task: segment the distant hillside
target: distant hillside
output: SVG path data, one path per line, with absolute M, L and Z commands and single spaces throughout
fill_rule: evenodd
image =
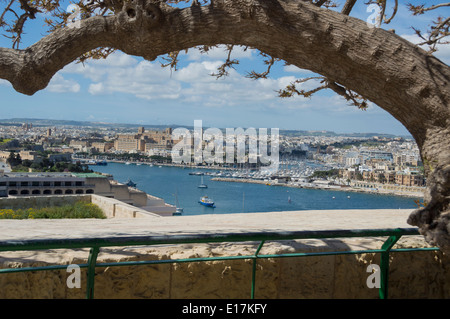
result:
M 41 119 L 31 118 L 12 118 L 10 119 L 0 119 L 0 125 L 21 125 L 24 123 L 32 123 L 35 127 L 46 126 L 63 126 L 86 127 L 112 127 L 136 128 L 140 126 L 143 126 L 147 128 L 163 129 L 169 127 L 178 127 L 171 125 L 159 125 L 139 124 L 117 123 L 96 122 L 86 121 L 62 120 Z
M 12 125 L 16 126 L 21 125 L 24 123 L 32 123 L 35 127 L 44 126 L 62 126 L 85 127 L 98 127 L 121 128 L 135 128 L 143 126 L 147 129 L 161 130 L 171 126 L 172 128 L 183 127 L 192 130 L 194 126 L 179 125 L 173 124 L 163 125 L 141 124 L 117 123 L 96 122 L 86 121 L 62 120 L 27 118 L 13 118 L 9 119 L 0 119 L 0 125 Z M 291 136 L 316 136 L 331 137 L 335 136 L 362 137 L 371 138 L 375 136 L 393 138 L 398 136 L 390 134 L 376 133 L 336 133 L 332 131 L 327 131 L 323 130 L 319 131 L 295 130 L 284 130 L 280 129 L 280 134 Z M 399 136 L 410 140 L 411 136 Z
M 316 136 L 331 137 L 338 136 L 355 137 L 372 138 L 376 136 L 381 137 L 392 138 L 399 137 L 408 138 L 412 138 L 412 136 L 400 136 L 391 134 L 379 133 L 356 133 L 358 132 L 350 133 L 336 133 L 332 131 L 313 131 L 293 130 L 280 130 L 280 134 L 291 136 Z

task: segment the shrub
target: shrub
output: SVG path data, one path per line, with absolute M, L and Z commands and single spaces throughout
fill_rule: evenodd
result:
M 100 208 L 94 204 L 80 201 L 70 205 L 37 208 L 19 209 L 15 210 L 9 209 L 0 209 L 0 219 L 45 219 L 43 218 L 51 219 L 74 218 L 97 218 L 104 219 L 106 217 Z

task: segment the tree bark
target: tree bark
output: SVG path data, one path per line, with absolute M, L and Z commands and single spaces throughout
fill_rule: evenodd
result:
M 231 44 L 249 46 L 304 69 L 308 69 L 348 88 L 370 100 L 391 114 L 407 128 L 418 144 L 424 164 L 427 181 L 426 207 L 414 211 L 408 220 L 411 225 L 417 226 L 428 242 L 450 252 L 450 107 L 450 68 L 438 59 L 393 33 L 382 29 L 369 27 L 366 22 L 298 0 L 218 0 L 207 6 L 195 6 L 185 9 L 176 9 L 166 5 L 134 0 L 114 16 L 91 18 L 81 21 L 80 27 L 59 29 L 25 50 L 0 49 L 0 77 L 9 80 L 18 92 L 31 95 L 45 87 L 55 73 L 84 53 L 98 47 L 112 47 L 131 55 L 139 56 L 152 60 L 160 55 L 201 45 Z

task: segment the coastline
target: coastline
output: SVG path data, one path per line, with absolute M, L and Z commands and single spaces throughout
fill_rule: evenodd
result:
M 306 184 L 298 185 L 287 183 L 280 183 L 272 181 L 267 181 L 251 179 L 239 178 L 232 178 L 216 177 L 211 179 L 213 181 L 232 182 L 245 183 L 264 184 L 270 186 L 279 186 L 295 188 L 315 189 L 319 189 L 333 191 L 355 192 L 385 195 L 402 196 L 414 198 L 423 198 L 423 193 L 415 192 L 408 192 L 383 189 L 364 188 L 348 186 L 343 187 L 339 185 L 327 186 L 323 185 L 319 185 L 311 183 Z
M 128 163 L 132 165 L 140 164 L 141 165 L 165 166 L 172 167 L 177 167 L 185 169 L 200 169 L 223 170 L 235 170 L 239 168 L 228 167 L 218 166 L 219 165 L 213 166 L 196 166 L 183 164 L 169 163 L 158 163 L 148 162 L 144 161 L 140 162 L 121 160 L 105 160 L 105 162 L 112 163 L 119 163 L 124 164 Z M 74 161 L 98 161 L 95 159 L 73 158 Z M 95 166 L 97 164 L 88 164 L 90 165 L 94 165 Z
M 214 177 L 210 180 L 216 181 L 243 183 L 264 184 L 270 186 L 279 186 L 295 188 L 316 189 L 321 190 L 338 191 L 362 193 L 381 195 L 399 196 L 413 198 L 423 199 L 424 196 L 423 191 L 414 190 L 410 191 L 405 190 L 406 186 L 398 187 L 398 189 L 391 185 L 387 184 L 380 184 L 378 188 L 368 187 L 356 187 L 349 185 L 330 185 L 313 183 L 282 183 L 271 180 L 271 181 L 248 178 L 220 177 Z M 199 169 L 222 170 L 239 170 L 239 168 L 224 167 L 218 166 L 191 166 L 183 164 L 165 163 L 133 162 L 120 160 L 108 160 L 105 162 L 120 163 L 124 164 L 128 162 L 133 165 L 137 164 L 158 166 L 175 167 L 186 169 Z M 82 159 L 87 161 L 92 159 Z

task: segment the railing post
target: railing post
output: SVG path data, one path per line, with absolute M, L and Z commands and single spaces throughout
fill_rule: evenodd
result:
M 389 266 L 389 253 L 391 249 L 399 239 L 400 239 L 401 235 L 395 235 L 389 237 L 384 243 L 381 248 L 384 251 L 381 253 L 380 268 L 381 274 L 380 278 L 381 282 L 380 284 L 379 295 L 380 299 L 388 299 L 388 288 Z
M 257 256 L 263 245 L 265 241 L 263 240 L 258 247 L 253 257 L 252 273 L 252 277 L 251 294 L 251 299 L 254 299 L 255 289 L 256 272 L 256 268 Z
M 99 252 L 99 247 L 94 247 L 90 249 L 90 252 L 88 260 L 87 279 L 87 283 L 86 298 L 89 299 L 93 299 L 94 295 L 95 272 L 95 268 L 98 254 Z

